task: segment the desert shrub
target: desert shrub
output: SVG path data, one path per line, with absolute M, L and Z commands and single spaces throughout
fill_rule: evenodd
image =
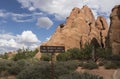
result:
M 84 63 L 83 61 L 80 61 L 79 64 L 80 67 L 82 67 Z
M 45 62 L 39 62 L 32 64 L 34 65 L 29 66 L 18 74 L 17 78 L 20 79 L 50 79 L 52 74 L 51 71 L 51 64 L 47 62 L 43 61 Z M 69 61 L 67 62 L 58 62 L 54 63 L 54 67 L 55 79 L 58 79 L 60 75 L 61 76 L 65 74 L 68 74 L 74 71 L 78 66 L 77 62 L 73 61 Z
M 56 67 L 61 65 L 62 66 L 68 69 L 68 70 L 72 70 L 72 71 L 76 69 L 79 65 L 79 62 L 74 60 L 71 61 L 61 62 L 59 62 L 55 63 L 55 65 Z
M 112 55 L 112 53 L 111 49 L 107 48 L 97 48 L 96 51 L 96 56 L 99 58 L 104 58 L 105 59 Z
M 109 60 L 120 61 L 120 55 L 110 55 L 110 56 L 105 59 Z
M 66 64 L 62 63 L 57 63 L 55 66 L 55 78 L 58 79 L 58 77 L 65 74 L 69 74 L 69 69 L 64 66 Z
M 117 64 L 116 64 L 111 61 L 109 61 L 105 63 L 104 66 L 106 69 L 117 69 Z
M 19 49 L 18 48 L 17 53 L 12 59 L 15 61 L 17 61 L 23 59 L 29 59 L 34 57 L 38 51 L 37 49 L 33 50 L 26 49 L 22 48 L 24 49 Z
M 17 75 L 17 79 L 50 79 L 51 75 L 50 71 L 51 73 L 50 68 L 51 67 L 50 64 L 47 62 L 40 62 L 38 63 L 34 63 L 33 65 L 29 66 Z
M 112 63 L 116 64 L 117 68 L 120 68 L 120 61 L 112 61 Z
M 50 61 L 51 59 L 51 54 L 49 53 L 42 53 L 41 60 L 46 61 Z
M 82 73 L 74 72 L 72 73 L 63 75 L 58 78 L 61 79 L 102 79 L 104 78 L 100 76 L 87 73 Z
M 10 60 L 0 60 L 0 72 L 5 71 L 7 71 L 9 67 L 10 67 L 15 64 L 14 63 L 14 62 Z
M 91 61 L 87 62 L 84 62 L 81 66 L 83 67 L 81 68 L 90 69 L 94 69 L 98 68 L 98 66 L 95 62 Z
M 8 56 L 6 52 L 5 53 L 0 55 L 0 58 L 4 59 L 8 59 Z
M 72 48 L 74 49 L 69 49 L 68 52 L 70 52 L 70 58 L 73 59 L 78 59 L 80 54 L 80 49 L 76 48 Z
M 108 69 L 115 69 L 120 68 L 120 61 L 112 60 L 111 61 L 107 61 L 104 65 L 105 68 Z
M 65 51 L 67 52 L 61 53 L 58 55 L 57 56 L 57 60 L 60 61 L 66 61 L 71 59 L 70 52 L 69 52 Z
M 84 48 L 78 49 L 80 48 L 75 48 L 69 49 L 64 53 L 62 53 L 57 56 L 57 60 L 60 61 L 74 60 L 87 60 L 92 58 L 92 46 L 87 44 L 86 44 Z
M 96 51 L 95 56 L 97 59 L 104 58 L 105 58 L 106 54 L 105 49 L 103 48 L 97 48 Z
M 79 61 L 72 60 L 72 61 L 63 62 L 65 63 L 65 67 L 68 68 L 68 69 L 73 71 L 74 70 L 79 66 Z
M 13 63 L 10 67 L 9 65 L 8 71 L 10 74 L 17 75 L 18 74 L 27 67 L 26 62 L 25 60 L 19 60 L 15 62 L 14 61 L 14 65 Z
M 92 52 L 93 46 L 88 44 L 85 44 L 85 47 L 82 49 L 83 51 L 82 50 L 83 54 L 83 59 L 87 60 L 92 58 Z
M 70 54 L 71 59 L 75 59 L 76 61 L 76 59 L 81 60 L 87 60 L 92 58 L 92 45 L 86 44 L 85 43 L 85 47 L 80 49 L 76 48 L 70 49 L 67 51 L 71 53 Z
M 63 61 L 74 60 L 79 59 L 81 52 L 80 54 L 80 49 L 76 48 L 71 48 L 73 49 L 70 49 L 63 53 L 60 53 L 57 57 L 58 62 L 59 61 Z
M 99 66 L 103 66 L 104 64 L 105 63 L 100 61 L 98 64 Z
M 79 64 L 78 61 L 69 61 L 65 62 L 59 62 L 55 63 L 55 78 L 58 79 L 58 77 L 63 75 L 68 74 L 74 71 L 75 71 Z

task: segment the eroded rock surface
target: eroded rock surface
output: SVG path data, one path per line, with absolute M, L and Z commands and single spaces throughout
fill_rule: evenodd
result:
M 107 22 L 106 21 L 104 17 L 100 16 L 99 16 L 96 21 L 91 10 L 88 6 L 84 6 L 84 7 L 80 9 L 78 8 L 74 8 L 70 14 L 68 18 L 67 16 L 66 23 L 64 24 L 60 24 L 60 26 L 58 26 L 55 32 L 52 36 L 50 40 L 43 44 L 41 45 L 52 46 L 50 45 L 57 46 L 55 45 L 65 46 L 66 50 L 70 48 L 79 48 L 84 47 L 86 43 L 94 43 L 94 42 L 98 44 L 99 46 L 104 47 L 105 47 L 105 39 L 107 34 L 108 28 Z
M 109 29 L 107 43 L 108 47 L 111 47 L 112 48 L 112 52 L 115 54 L 120 54 L 120 5 L 116 5 L 118 6 L 115 6 L 112 10 L 110 17 L 110 28 Z

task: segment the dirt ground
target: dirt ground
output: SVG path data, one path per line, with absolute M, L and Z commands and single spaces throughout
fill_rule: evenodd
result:
M 77 67 L 79 68 L 75 71 L 82 72 L 88 72 L 92 74 L 100 75 L 101 76 L 105 79 L 120 79 L 120 69 L 116 69 L 118 70 L 114 69 L 105 69 L 104 67 L 100 67 L 97 69 L 90 70 L 86 69 L 82 69 L 81 67 Z
M 4 77 L 0 77 L 0 79 L 16 79 L 16 77 L 14 76 L 8 76 Z

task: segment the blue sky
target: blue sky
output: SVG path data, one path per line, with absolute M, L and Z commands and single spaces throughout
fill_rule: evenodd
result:
M 83 5 L 87 5 L 92 9 L 93 13 L 95 16 L 95 18 L 99 15 L 105 16 L 109 24 L 109 17 L 111 9 L 116 5 L 120 4 L 120 0 L 106 0 L 102 1 L 98 0 L 0 0 L 0 52 L 6 52 L 15 50 L 19 48 L 23 48 L 23 47 L 32 49 L 38 46 L 43 42 L 47 41 L 54 32 L 58 25 L 65 22 L 66 17 L 69 16 L 70 13 L 73 8 L 76 7 L 82 8 Z

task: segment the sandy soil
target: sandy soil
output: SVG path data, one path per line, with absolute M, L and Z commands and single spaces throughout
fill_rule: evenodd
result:
M 16 77 L 14 76 L 8 76 L 4 77 L 0 77 L 0 79 L 16 79 Z
M 100 67 L 97 69 L 90 70 L 84 69 L 80 68 L 82 67 L 77 67 L 79 68 L 75 71 L 82 72 L 87 72 L 98 75 L 103 76 L 104 79 L 120 79 L 120 69 L 114 70 L 116 69 L 105 69 L 104 67 Z

